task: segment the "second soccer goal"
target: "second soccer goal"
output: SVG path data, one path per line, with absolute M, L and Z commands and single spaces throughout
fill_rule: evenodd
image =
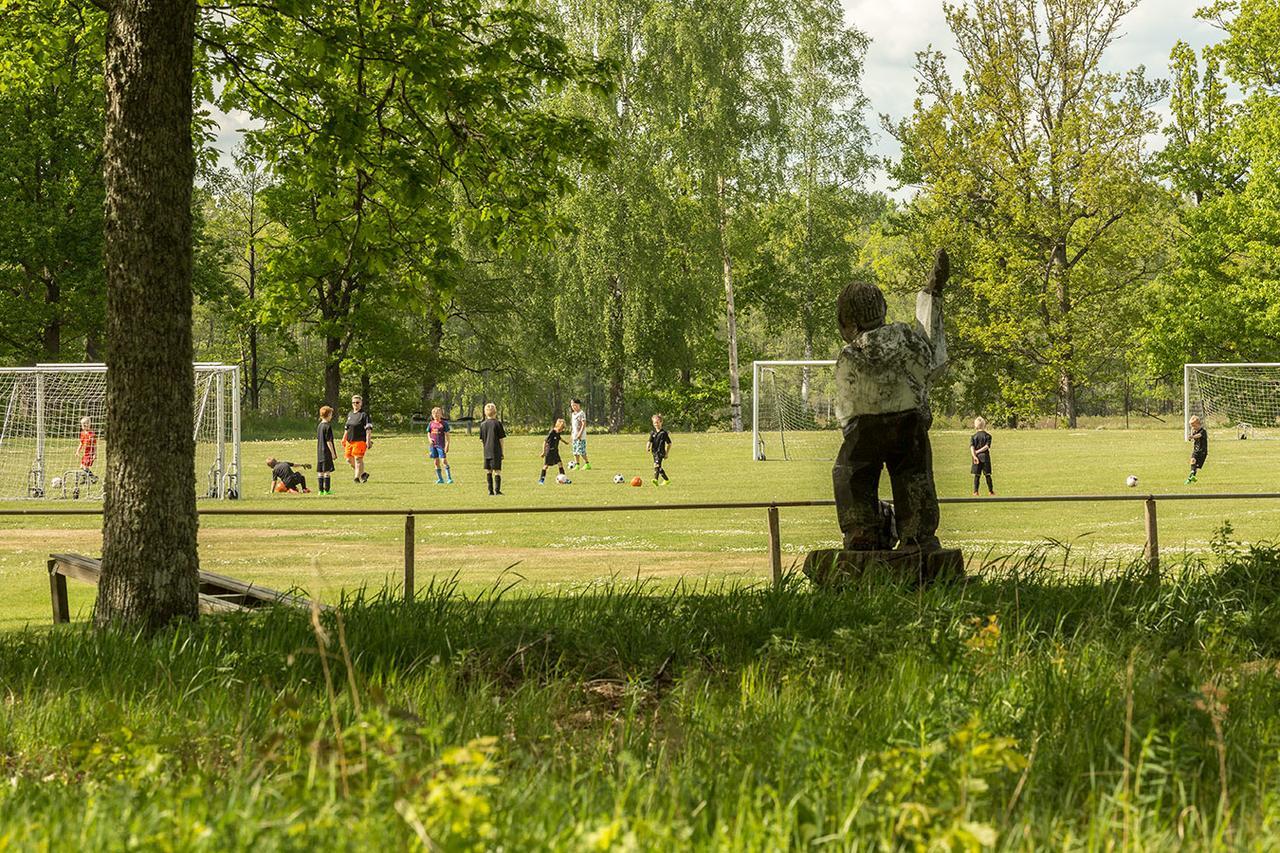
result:
M 835 360 L 779 360 L 753 362 L 752 399 L 752 458 L 758 461 L 815 460 L 832 460 L 839 448 L 841 435 L 835 412 Z

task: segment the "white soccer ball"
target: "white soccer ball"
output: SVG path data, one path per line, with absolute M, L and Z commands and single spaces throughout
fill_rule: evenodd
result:
M 63 486 L 63 478 L 55 475 L 50 482 L 50 488 L 54 491 L 60 491 Z
M 1129 475 L 1125 481 L 1127 486 L 1131 488 L 1138 486 L 1138 477 L 1135 475 Z
M 613 479 L 614 484 L 622 484 L 626 481 L 624 475 L 620 474 L 616 474 Z
M 577 465 L 576 461 L 570 461 L 567 466 L 569 470 L 573 470 L 576 469 Z
M 568 478 L 565 474 L 561 473 L 556 476 L 556 482 L 560 484 L 566 484 L 570 482 Z

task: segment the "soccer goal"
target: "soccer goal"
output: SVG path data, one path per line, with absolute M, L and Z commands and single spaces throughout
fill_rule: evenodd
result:
M 42 498 L 93 499 L 102 497 L 106 446 L 113 434 L 106 417 L 106 366 L 102 364 L 41 364 L 34 367 L 0 368 L 0 499 Z M 194 437 L 196 444 L 196 482 L 199 495 L 231 499 L 239 496 L 240 450 L 240 384 L 238 368 L 223 364 L 195 363 Z
M 831 360 L 753 361 L 752 400 L 752 437 L 753 459 L 759 461 L 809 459 L 833 460 L 839 448 L 840 432 L 835 414 L 834 381 L 836 361 Z
M 1280 438 L 1280 363 L 1214 363 L 1214 364 L 1184 364 L 1184 436 L 1189 438 L 1188 421 L 1192 415 L 1199 415 L 1208 429 L 1232 429 L 1238 438 Z

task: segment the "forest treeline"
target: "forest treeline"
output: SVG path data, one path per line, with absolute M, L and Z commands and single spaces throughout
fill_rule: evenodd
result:
M 1221 40 L 1200 52 L 1172 44 L 1168 68 L 1109 71 L 1108 58 L 1137 0 L 971 0 L 946 10 L 957 53 L 919 53 L 912 114 L 878 117 L 860 87 L 868 40 L 834 0 L 458 0 L 388 4 L 366 0 L 231 1 L 203 7 L 197 28 L 196 97 L 253 118 L 231 166 L 220 165 L 206 114 L 194 208 L 197 357 L 242 365 L 245 407 L 275 417 L 309 417 L 320 404 L 363 391 L 377 417 L 390 421 L 443 404 L 458 418 L 495 399 L 510 421 L 541 422 L 580 395 L 597 423 L 622 430 L 663 409 L 678 428 L 738 428 L 749 417 L 750 361 L 760 358 L 832 358 L 839 347 L 832 304 L 841 286 L 860 275 L 905 298 L 925 276 L 934 246 L 947 245 L 954 263 L 947 318 L 953 364 L 936 407 L 1008 422 L 1170 409 L 1186 361 L 1280 361 L 1280 15 L 1270 0 L 1219 0 L 1198 13 L 1221 27 Z M 0 12 L 0 363 L 101 360 L 105 308 L 102 177 L 104 13 L 79 0 L 12 0 Z M 894 136 L 902 155 L 884 164 L 870 154 L 873 133 Z M 873 191 L 879 168 L 905 193 Z

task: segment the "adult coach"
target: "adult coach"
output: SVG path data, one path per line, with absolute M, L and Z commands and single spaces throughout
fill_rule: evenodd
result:
M 368 414 L 363 410 L 363 398 L 359 395 L 354 395 L 351 399 L 352 410 L 347 419 L 343 441 L 346 460 L 353 470 L 355 483 L 365 483 L 369 477 L 364 465 L 364 458 L 372 443 L 372 424 Z

